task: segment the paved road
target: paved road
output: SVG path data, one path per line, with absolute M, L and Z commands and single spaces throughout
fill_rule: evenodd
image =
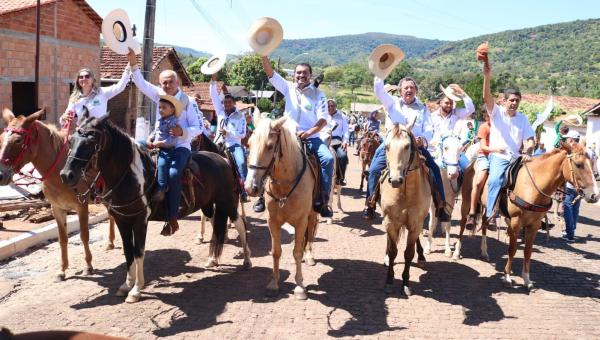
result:
M 485 338 L 600 339 L 600 233 L 598 208 L 584 205 L 576 244 L 566 244 L 558 238 L 559 231 L 555 230 L 547 243 L 544 234 L 538 235 L 532 262 L 532 277 L 539 289 L 529 293 L 521 288 L 504 288 L 498 271 L 504 267 L 506 246 L 504 238 L 488 240 L 491 263 L 479 261 L 479 236 L 464 241 L 462 260 L 453 261 L 443 256 L 443 239 L 439 237 L 424 269 L 412 268 L 413 295 L 408 299 L 400 294 L 400 289 L 390 296 L 383 293 L 385 269 L 381 263 L 385 245 L 385 236 L 378 219 L 372 227 L 361 220 L 362 197 L 357 190 L 359 176 L 357 160 L 353 158 L 349 170 L 349 186 L 343 190 L 343 206 L 347 213 L 336 213 L 333 225 L 320 224 L 316 246 L 317 266 L 304 269 L 305 282 L 309 291 L 309 301 L 297 301 L 293 296 L 293 278 L 292 235 L 283 232 L 282 291 L 276 298 L 266 298 L 264 288 L 269 279 L 272 260 L 269 255 L 270 239 L 264 215 L 251 215 L 249 238 L 253 253 L 253 269 L 245 272 L 240 270 L 241 260 L 234 257 L 239 250 L 239 243 L 232 242 L 225 246 L 221 267 L 209 270 L 202 267 L 208 255 L 208 244 L 195 245 L 193 241 L 199 225 L 197 215 L 183 221 L 181 230 L 172 237 L 159 236 L 159 223 L 150 224 L 145 266 L 147 285 L 138 304 L 127 304 L 113 294 L 125 278 L 122 250 L 104 251 L 107 224 L 103 223 L 91 230 L 92 249 L 96 271 L 92 276 L 82 276 L 84 261 L 77 234 L 70 238 L 71 269 L 65 282 L 53 283 L 53 274 L 59 259 L 58 245 L 54 242 L 10 261 L 0 263 L 0 324 L 18 332 L 45 329 L 63 329 L 86 330 L 140 339 L 169 337 L 175 339 L 219 338 L 236 339 L 319 339 L 324 337 L 411 338 Z M 522 253 L 519 249 L 514 272 L 520 274 Z M 396 273 L 400 278 L 401 262 Z

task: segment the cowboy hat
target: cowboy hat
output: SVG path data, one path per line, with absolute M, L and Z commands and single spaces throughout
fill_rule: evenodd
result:
M 176 98 L 174 96 L 168 95 L 164 94 L 166 95 L 160 95 L 160 100 L 165 100 L 169 102 L 174 106 L 175 110 L 175 116 L 178 117 L 179 117 L 183 109 L 183 106 L 181 102 Z
M 562 120 L 565 122 L 571 125 L 579 126 L 583 124 L 583 120 L 581 116 L 577 114 L 569 114 Z
M 137 54 L 141 54 L 141 49 L 140 44 L 134 36 L 128 15 L 123 9 L 114 9 L 106 15 L 102 23 L 102 34 L 105 44 L 113 51 L 118 54 L 124 55 L 128 54 L 130 48 Z
M 368 59 L 368 66 L 370 71 L 376 76 L 381 79 L 385 79 L 391 72 L 394 68 L 404 57 L 404 52 L 399 48 L 391 44 L 381 44 L 374 49 L 370 55 Z
M 488 61 L 488 59 L 489 45 L 487 41 L 478 46 L 476 52 L 477 61 L 478 60 L 482 61 L 485 63 L 489 62 Z
M 218 72 L 224 65 L 226 61 L 226 55 L 213 55 L 212 57 L 208 59 L 205 63 L 203 63 L 200 70 L 203 74 L 207 75 L 211 75 Z
M 456 93 L 454 89 L 450 86 L 449 86 L 445 88 L 440 83 L 440 88 L 444 95 L 450 99 L 456 102 L 456 101 L 460 101 L 463 99 L 463 95 L 462 94 L 460 95 Z
M 258 54 L 262 56 L 266 56 L 274 50 L 276 49 L 283 39 L 283 31 L 282 27 L 278 21 L 269 17 L 264 17 L 255 21 L 250 27 L 248 31 L 248 39 L 250 47 Z

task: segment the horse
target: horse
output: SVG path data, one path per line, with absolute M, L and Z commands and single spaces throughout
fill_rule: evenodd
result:
M 380 203 L 383 215 L 383 223 L 387 236 L 387 248 L 386 253 L 389 258 L 389 262 L 385 287 L 385 292 L 390 294 L 393 290 L 394 272 L 394 262 L 398 252 L 398 243 L 401 233 L 407 231 L 407 243 L 404 255 L 404 269 L 402 275 L 403 281 L 402 285 L 403 291 L 407 296 L 412 295 L 409 286 L 409 271 L 415 252 L 415 245 L 417 245 L 418 259 L 418 265 L 422 265 L 425 260 L 422 247 L 420 247 L 419 238 L 425 218 L 427 214 L 431 197 L 431 191 L 428 176 L 428 171 L 417 147 L 415 139 L 411 132 L 415 120 L 413 119 L 406 127 L 396 123 L 385 140 L 387 166 L 388 172 L 386 181 L 383 174 L 380 183 L 381 198 Z
M 365 178 L 368 178 L 369 174 L 368 170 L 370 166 L 371 162 L 376 150 L 381 143 L 381 139 L 376 131 L 367 131 L 363 136 L 360 142 L 360 149 L 361 149 L 359 157 L 361 162 L 361 178 L 359 190 L 362 191 Z
M 76 211 L 78 216 L 80 235 L 84 250 L 86 265 L 83 274 L 88 275 L 93 272 L 92 255 L 89 247 L 88 210 L 88 204 L 87 197 L 80 198 L 73 189 L 65 185 L 61 181 L 57 170 L 61 168 L 65 162 L 68 149 L 67 131 L 58 131 L 54 125 L 45 124 L 39 120 L 45 113 L 45 108 L 26 117 L 21 115 L 16 117 L 10 109 L 3 109 L 3 118 L 7 126 L 0 136 L 0 185 L 8 185 L 12 180 L 14 174 L 19 172 L 24 165 L 31 162 L 42 177 L 34 180 L 41 180 L 43 193 L 50 203 L 53 216 L 57 223 L 59 245 L 61 249 L 61 265 L 55 276 L 55 281 L 64 281 L 69 263 L 68 254 L 67 212 Z M 114 219 L 109 215 L 109 236 L 106 250 L 114 248 Z
M 451 216 L 460 188 L 459 182 L 460 166 L 459 161 L 463 146 L 459 137 L 455 135 L 448 135 L 441 138 L 437 148 L 438 150 L 437 160 L 439 165 L 445 194 L 445 203 L 448 212 Z M 433 244 L 433 238 L 437 225 L 437 219 L 435 216 L 435 206 L 432 200 L 429 212 L 429 231 L 427 241 L 424 248 L 424 253 L 429 254 Z M 445 242 L 445 254 L 448 258 L 453 254 L 450 245 L 450 236 L 451 222 L 443 222 L 442 225 L 446 235 Z
M 317 179 L 317 173 L 310 169 L 309 161 L 303 151 L 301 145 L 291 127 L 283 125 L 288 121 L 286 116 L 273 121 L 256 117 L 255 130 L 249 141 L 250 147 L 248 173 L 245 184 L 246 191 L 252 196 L 256 196 L 264 190 L 266 206 L 269 212 L 268 224 L 272 241 L 273 270 L 271 279 L 267 286 L 267 294 L 272 296 L 277 294 L 279 290 L 279 264 L 281 253 L 281 227 L 286 221 L 295 228 L 295 240 L 293 254 L 296 265 L 295 286 L 294 293 L 295 297 L 302 300 L 307 299 L 306 290 L 303 283 L 302 268 L 303 253 L 305 262 L 309 265 L 315 264 L 312 254 L 312 243 L 316 234 L 318 219 L 317 214 L 313 209 L 313 192 Z
M 543 218 L 552 205 L 552 194 L 567 181 L 575 186 L 577 193 L 589 203 L 594 203 L 598 201 L 599 194 L 598 187 L 593 175 L 591 162 L 585 151 L 585 147 L 580 144 L 561 142 L 559 147 L 545 154 L 535 157 L 531 161 L 523 163 L 517 174 L 514 189 L 510 191 L 506 200 L 507 216 L 505 216 L 509 237 L 508 258 L 505 266 L 503 280 L 507 286 L 513 286 L 513 281 L 511 277 L 512 264 L 517 248 L 517 237 L 521 229 L 524 228 L 524 253 L 522 273 L 525 288 L 529 290 L 534 289 L 534 283 L 530 278 L 531 266 L 530 262 L 534 240 Z M 488 193 L 485 186 L 480 203 L 484 211 Z M 461 222 L 461 232 L 464 227 L 467 216 L 463 211 Z M 467 200 L 464 195 L 462 200 Z
M 122 239 L 126 261 L 127 279 L 117 290 L 117 296 L 127 296 L 125 301 L 131 303 L 139 301 L 144 283 L 143 267 L 146 236 L 148 221 L 165 221 L 166 209 L 164 204 L 151 204 L 150 199 L 154 193 L 156 180 L 156 166 L 152 159 L 150 152 L 136 142 L 123 131 L 105 118 L 87 118 L 72 136 L 72 149 L 60 174 L 62 181 L 72 187 L 78 182 L 82 172 L 88 167 L 102 177 L 106 185 L 106 190 L 99 195 L 102 202 L 114 216 Z M 193 178 L 186 179 L 194 188 L 190 192 L 190 199 L 182 199 L 183 206 L 179 209 L 179 217 L 183 217 L 201 209 L 206 216 L 213 216 L 213 236 L 211 242 L 207 266 L 218 263 L 223 247 L 228 217 L 232 220 L 240 234 L 244 253 L 243 269 L 251 267 L 249 250 L 246 243 L 245 223 L 236 210 L 240 199 L 234 189 L 234 180 L 229 164 L 219 155 L 208 152 L 198 152 L 191 155 L 197 169 L 193 171 Z

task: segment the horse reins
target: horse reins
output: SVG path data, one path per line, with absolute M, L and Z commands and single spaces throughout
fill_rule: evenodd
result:
M 444 142 L 447 138 L 451 137 L 458 138 L 455 136 L 449 135 L 445 135 L 440 141 L 440 156 L 442 163 L 441 169 L 442 168 L 446 168 L 446 170 L 448 166 L 451 166 L 458 167 L 459 173 L 461 172 L 460 164 L 458 162 L 456 163 L 450 163 L 446 162 L 444 155 Z M 456 190 L 452 184 L 452 181 L 449 182 L 451 190 L 455 193 L 453 194 L 457 194 L 460 189 L 460 188 L 457 182 L 457 186 Z

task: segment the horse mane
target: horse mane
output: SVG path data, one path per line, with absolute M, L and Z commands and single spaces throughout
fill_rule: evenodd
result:
M 296 160 L 295 156 L 301 152 L 301 147 L 295 134 L 290 126 L 286 122 L 276 121 L 272 121 L 268 119 L 261 119 L 258 124 L 251 138 L 259 145 L 262 147 L 266 146 L 272 127 L 273 124 L 281 124 L 280 130 L 280 137 L 282 160 L 283 164 L 291 164 Z M 284 117 L 279 119 L 288 119 Z
M 53 149 L 58 152 L 64 142 L 64 137 L 65 139 L 66 132 L 58 129 L 55 124 L 45 123 L 39 120 L 37 120 L 32 123 L 34 124 L 38 124 L 38 128 L 47 130 L 49 136 L 49 140 L 43 140 L 42 143 L 51 143 Z
M 133 159 L 133 148 L 138 146 L 133 140 L 133 139 L 120 128 L 117 126 L 106 116 L 106 117 L 99 119 L 92 117 L 86 119 L 82 125 L 82 128 L 89 126 L 101 130 L 105 130 L 108 134 L 110 141 L 110 145 L 108 150 L 105 150 L 105 155 L 117 164 L 126 164 L 129 166 Z M 130 144 L 130 148 L 126 146 Z

